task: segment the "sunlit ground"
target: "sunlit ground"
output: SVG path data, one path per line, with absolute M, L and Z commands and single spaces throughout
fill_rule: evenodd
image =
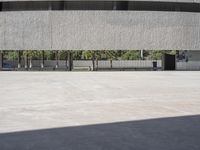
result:
M 200 114 L 200 72 L 69 72 L 0 72 L 0 133 L 41 129 L 45 129 L 59 127 L 77 126 L 128 121 L 152 119 L 153 118 L 160 118 L 181 116 L 196 115 Z

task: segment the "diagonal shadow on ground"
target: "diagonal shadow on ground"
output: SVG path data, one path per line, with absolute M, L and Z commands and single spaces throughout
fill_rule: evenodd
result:
M 154 119 L 137 121 L 133 121 L 92 125 L 69 127 L 58 128 L 28 131 L 17 132 L 11 133 L 4 133 L 0 134 L 0 150 L 200 150 L 200 114 L 195 116 L 187 116 L 168 118 Z

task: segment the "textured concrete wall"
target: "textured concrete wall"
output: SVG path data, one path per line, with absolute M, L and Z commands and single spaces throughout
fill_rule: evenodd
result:
M 3 67 L 3 54 L 0 50 L 0 72 Z
M 194 51 L 196 52 L 192 51 L 189 51 L 188 53 L 189 57 L 189 61 L 200 61 L 200 51 Z M 200 66 L 199 65 L 199 67 L 200 67 Z
M 167 49 L 184 50 L 200 50 L 200 13 L 174 12 L 127 11 L 36 11 L 28 11 L 22 12 L 0 12 L 0 50 L 44 50 L 76 50 L 80 49 L 85 50 L 134 49 L 154 49 L 163 50 Z
M 200 51 L 185 51 L 187 52 L 183 51 L 179 51 L 180 56 L 182 53 L 183 52 L 184 52 L 188 59 L 188 61 L 200 61 Z M 183 62 L 187 61 L 184 59 L 182 60 L 178 60 L 182 62 Z M 199 67 L 200 67 L 200 66 L 199 65 Z

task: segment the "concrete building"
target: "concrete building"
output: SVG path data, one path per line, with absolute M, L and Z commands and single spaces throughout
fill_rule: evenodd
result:
M 85 1 L 81 0 L 77 1 L 70 1 L 66 0 L 58 1 L 57 0 L 51 1 L 45 0 L 41 1 L 37 0 L 14 0 L 0 0 L 0 50 L 130 50 L 134 49 L 143 50 L 200 50 L 200 0 L 157 0 L 107 1 Z

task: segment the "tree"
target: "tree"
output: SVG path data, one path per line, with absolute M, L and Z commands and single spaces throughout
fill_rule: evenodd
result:
M 135 50 L 131 50 L 129 51 L 128 51 L 122 55 L 122 59 L 125 60 L 136 60 L 140 59 L 140 52 Z
M 36 57 L 37 53 L 37 51 L 36 51 L 26 50 L 28 51 L 23 51 L 23 56 L 25 56 L 25 66 L 28 68 L 33 68 L 32 67 L 32 58 L 35 57 Z M 29 62 L 29 67 L 28 66 L 28 60 Z
M 112 61 L 118 58 L 118 55 L 117 51 L 109 50 L 105 50 L 104 52 L 108 60 L 109 58 L 110 62 L 110 68 L 112 68 L 113 64 L 112 66 Z
M 164 51 L 160 50 L 159 51 L 153 50 L 151 51 L 150 51 L 149 55 L 150 59 L 155 60 L 161 60 L 164 53 Z
M 4 58 L 6 58 L 8 60 L 16 60 L 18 55 L 17 54 L 15 51 L 4 51 Z
M 90 50 L 86 50 L 88 51 L 83 51 L 82 55 L 83 57 L 83 59 L 88 59 L 86 60 L 91 59 L 92 59 L 92 51 Z
M 73 51 L 73 59 L 76 60 L 81 60 L 82 58 L 82 51 L 78 50 L 74 50 L 76 51 Z

